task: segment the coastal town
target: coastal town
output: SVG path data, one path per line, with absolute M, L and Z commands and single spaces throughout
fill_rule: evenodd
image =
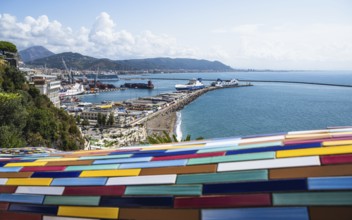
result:
M 157 135 L 163 135 L 165 131 L 169 135 L 175 134 L 176 112 L 206 92 L 222 88 L 248 86 L 252 84 L 241 84 L 235 79 L 227 81 L 218 80 L 214 82 L 209 86 L 204 86 L 200 79 L 190 79 L 190 83 L 183 85 L 175 85 L 175 92 L 161 93 L 155 96 L 146 97 L 142 97 L 120 101 L 104 101 L 99 103 L 83 102 L 79 98 L 88 94 L 97 94 L 107 92 L 112 92 L 117 90 L 136 89 L 153 89 L 154 87 L 151 81 L 144 83 L 125 83 L 120 87 L 116 87 L 109 83 L 119 80 L 119 75 L 115 73 L 105 74 L 87 74 L 80 72 L 73 73 L 69 71 L 64 61 L 65 70 L 60 70 L 21 68 L 21 70 L 25 72 L 30 83 L 34 85 L 40 92 L 48 97 L 56 107 L 62 108 L 75 118 L 77 123 L 86 142 L 85 149 L 99 149 L 111 147 L 120 147 L 133 145 L 142 143 L 146 140 L 148 136 Z

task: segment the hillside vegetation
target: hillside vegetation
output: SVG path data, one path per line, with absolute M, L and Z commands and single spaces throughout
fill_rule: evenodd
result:
M 22 72 L 15 68 L 10 66 L 0 58 L 0 148 L 6 148 L 32 146 L 39 146 L 54 147 L 63 150 L 74 150 L 83 148 L 84 141 L 73 117 L 69 115 L 64 111 L 55 107 L 47 97 L 40 94 L 38 90 L 33 86 L 29 85 Z

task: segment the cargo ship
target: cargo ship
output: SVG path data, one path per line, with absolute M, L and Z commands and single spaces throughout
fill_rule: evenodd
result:
M 120 86 L 123 88 L 130 88 L 145 89 L 154 89 L 154 86 L 151 80 L 150 80 L 146 83 L 125 83 L 122 85 Z

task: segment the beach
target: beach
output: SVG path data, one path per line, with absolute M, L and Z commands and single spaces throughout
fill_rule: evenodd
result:
M 146 122 L 147 136 L 155 134 L 158 135 L 162 135 L 164 131 L 171 135 L 174 134 L 175 127 L 176 121 L 176 112 L 171 109 L 170 110 L 160 114 Z

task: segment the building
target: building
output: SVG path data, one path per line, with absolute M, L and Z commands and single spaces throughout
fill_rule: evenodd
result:
M 51 101 L 54 105 L 56 107 L 60 107 L 59 91 L 60 89 L 61 81 L 57 80 L 56 81 L 56 76 L 46 75 L 35 75 L 31 77 L 31 81 L 40 92 L 42 94 L 46 95 Z
M 112 114 L 116 117 L 117 115 L 116 110 L 115 110 L 111 108 L 106 109 L 96 108 L 90 108 L 82 112 L 81 113 L 80 115 L 81 119 L 96 120 L 98 119 L 98 114 L 105 115 L 107 117 L 109 117 L 110 114 Z

